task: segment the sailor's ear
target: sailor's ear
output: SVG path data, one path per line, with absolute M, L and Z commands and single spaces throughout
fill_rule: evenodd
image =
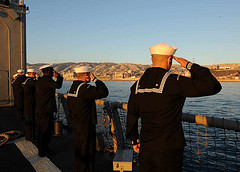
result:
M 168 56 L 167 61 L 167 62 L 171 67 L 172 64 L 173 56 L 169 55 L 171 56 Z
M 168 63 L 171 62 L 172 58 L 172 56 L 168 56 L 167 59 Z

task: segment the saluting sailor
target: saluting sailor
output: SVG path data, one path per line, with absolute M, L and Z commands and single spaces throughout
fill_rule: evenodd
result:
M 17 75 L 14 75 L 13 78 L 12 83 L 11 83 L 13 88 L 14 102 L 14 109 L 17 120 L 22 120 L 23 118 L 23 113 L 24 109 L 23 104 L 23 91 L 22 84 L 26 79 L 26 77 L 23 69 L 19 69 L 18 71 L 17 69 Z M 15 80 L 14 78 L 15 76 Z
M 13 75 L 12 77 L 12 81 L 13 83 L 15 79 L 16 79 L 18 75 L 18 73 L 17 73 Z
M 45 65 L 41 67 L 38 69 L 42 70 L 43 76 L 38 78 L 37 82 L 36 83 L 36 111 L 38 118 L 39 128 L 38 149 L 38 155 L 41 157 L 46 156 L 50 156 L 55 154 L 54 152 L 50 150 L 49 145 L 51 140 L 53 129 L 53 118 L 54 112 L 57 112 L 55 93 L 55 89 L 59 89 L 62 87 L 63 77 L 53 69 L 53 65 Z M 52 78 L 53 76 L 57 78 L 55 82 Z
M 101 81 L 96 78 L 91 72 L 91 67 L 82 66 L 74 69 L 78 80 L 73 81 L 73 83 L 67 94 L 67 99 L 69 114 L 71 122 L 73 129 L 75 148 L 75 158 L 74 167 L 76 172 L 94 172 L 94 165 L 96 145 L 96 131 L 95 126 L 97 122 L 95 99 L 99 99 L 104 98 L 108 96 L 108 90 L 105 84 Z M 96 86 L 91 86 L 93 85 L 87 84 L 91 81 L 95 82 Z
M 35 89 L 36 79 L 37 75 L 35 69 L 27 69 L 27 78 L 25 82 L 23 82 L 24 96 L 24 110 L 25 128 L 25 139 L 31 141 L 33 141 L 35 128 L 35 114 L 36 98 Z
M 169 171 L 173 172 L 182 171 L 183 151 L 185 145 L 186 145 L 182 126 L 181 122 L 182 110 L 186 97 L 193 97 L 206 96 L 216 94 L 221 90 L 221 85 L 211 73 L 209 69 L 190 62 L 185 59 L 173 56 L 177 48 L 161 42 L 160 44 L 150 47 L 150 51 L 152 58 L 152 67 L 147 69 L 143 75 L 131 88 L 131 92 L 128 103 L 126 138 L 132 140 L 134 152 L 139 152 L 139 168 L 140 172 L 165 171 Z M 173 58 L 183 67 L 190 71 L 191 75 L 191 78 L 186 77 L 175 74 L 171 74 L 170 70 Z M 138 118 L 141 117 L 141 122 L 142 126 L 139 139 L 138 126 Z

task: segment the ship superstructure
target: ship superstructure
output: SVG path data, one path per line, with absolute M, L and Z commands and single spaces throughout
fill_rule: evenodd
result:
M 1 59 L 0 68 L 0 105 L 8 105 L 10 106 L 13 99 L 11 88 L 11 81 L 12 75 L 16 73 L 16 70 L 20 68 L 25 70 L 26 66 L 26 12 L 28 9 L 24 3 L 24 1 L 19 2 L 19 0 L 0 0 L 0 61 Z

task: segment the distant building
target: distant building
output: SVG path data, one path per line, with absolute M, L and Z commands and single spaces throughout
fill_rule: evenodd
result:
M 73 72 L 70 71 L 70 70 L 66 72 L 61 75 L 63 76 L 64 80 L 71 80 L 75 79 Z
M 115 72 L 115 73 L 114 77 L 117 78 L 124 78 L 124 73 L 120 72 Z
M 229 66 L 220 66 L 219 69 L 231 69 L 231 67 Z

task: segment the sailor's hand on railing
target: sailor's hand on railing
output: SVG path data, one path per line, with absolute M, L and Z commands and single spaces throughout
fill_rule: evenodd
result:
M 134 152 L 139 153 L 140 145 L 140 143 L 137 143 L 139 144 L 133 145 L 133 148 Z

